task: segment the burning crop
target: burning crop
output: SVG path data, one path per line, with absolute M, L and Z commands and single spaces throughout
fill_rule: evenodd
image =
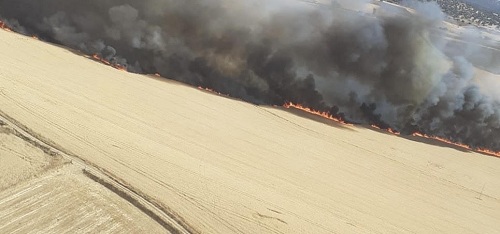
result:
M 434 140 L 454 146 L 467 150 L 474 151 L 476 152 L 493 156 L 500 157 L 500 151 L 496 152 L 491 150 L 479 148 L 473 148 L 465 144 L 454 142 L 441 137 L 433 136 L 417 132 L 411 134 L 412 136 L 417 137 Z M 327 112 L 314 110 L 310 108 L 297 104 L 287 103 L 282 106 L 288 109 L 292 108 L 317 116 L 330 120 L 342 125 L 351 126 L 355 126 L 337 117 L 335 117 L 331 114 Z M 399 136 L 401 133 L 391 128 L 382 129 L 382 128 L 376 125 L 370 125 L 374 128 L 380 130 L 384 130 L 389 133 Z
M 347 122 L 339 117 L 337 117 L 330 113 L 325 111 L 321 111 L 315 110 L 311 108 L 303 106 L 299 104 L 296 104 L 289 102 L 282 105 L 286 108 L 289 109 L 291 108 L 299 110 L 316 116 L 320 116 L 320 117 L 345 125 L 352 126 L 354 125 Z
M 8 32 L 12 31 L 4 22 L 0 20 L 0 29 L 2 29 L 6 31 L 10 31 Z
M 435 2 L 407 1 L 415 11 L 383 7 L 384 2 L 374 1 L 375 11 L 367 13 L 348 10 L 337 4 L 315 7 L 295 1 L 271 0 L 240 1 L 218 0 L 129 0 L 125 1 L 75 0 L 0 0 L 0 16 L 18 24 L 14 29 L 22 29 L 26 35 L 37 35 L 46 40 L 64 45 L 91 54 L 90 58 L 120 70 L 148 74 L 155 74 L 257 104 L 274 105 L 297 109 L 343 124 L 351 122 L 369 124 L 396 134 L 422 136 L 497 156 L 500 151 L 500 98 L 490 96 L 482 90 L 475 77 L 475 66 L 496 68 L 496 56 L 482 48 L 470 45 L 457 46 L 443 39 L 447 33 L 440 30 L 446 17 Z M 353 0 L 361 5 L 369 1 Z M 9 30 L 4 23 L 0 23 L 1 28 Z
M 90 58 L 101 63 L 112 67 L 118 70 L 123 71 L 127 71 L 127 68 L 124 66 L 116 63 L 112 63 L 106 59 L 103 58 L 97 54 L 93 54 L 92 56 L 86 56 L 84 57 Z

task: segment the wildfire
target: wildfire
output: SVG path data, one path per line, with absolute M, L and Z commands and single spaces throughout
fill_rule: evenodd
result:
M 477 149 L 476 151 L 480 153 L 486 154 L 498 157 L 500 157 L 500 152 L 496 152 L 491 150 L 485 149 Z
M 479 148 L 480 149 L 475 149 L 471 147 L 468 145 L 451 141 L 450 140 L 435 136 L 428 135 L 420 133 L 414 133 L 411 135 L 418 137 L 435 140 L 441 142 L 452 145 L 468 150 L 474 151 L 485 154 L 493 156 L 500 157 L 500 152 L 496 152 L 491 150 Z
M 97 54 L 95 54 L 91 56 L 91 58 L 104 64 L 112 67 L 118 70 L 125 71 L 127 71 L 126 67 L 123 66 L 118 64 L 114 64 L 105 59 L 101 57 Z M 87 55 L 86 57 L 88 57 Z
M 120 71 L 124 71 L 127 72 L 127 68 L 123 66 L 119 65 L 113 65 L 114 68 L 120 70 Z
M 391 128 L 383 129 L 376 125 L 371 125 L 371 127 L 372 127 L 379 130 L 385 130 L 390 133 L 392 134 L 399 135 L 401 134 L 397 131 Z
M 441 142 L 456 146 L 462 148 L 469 150 L 473 150 L 470 146 L 460 143 L 458 143 L 442 138 L 425 134 L 419 133 L 413 133 L 412 135 L 416 137 L 420 137 L 430 139 L 436 140 Z
M 0 20 L 0 28 L 6 31 L 11 32 L 13 31 L 4 23 L 4 22 Z
M 354 126 L 352 124 L 348 123 L 341 119 L 334 116 L 328 112 L 323 111 L 319 111 L 311 109 L 312 108 L 305 107 L 299 104 L 295 104 L 290 102 L 285 104 L 284 103 L 284 107 L 288 109 L 292 108 L 300 110 L 311 114 L 325 118 L 341 124 L 352 126 Z
M 397 131 L 390 128 L 387 129 L 388 132 L 396 135 L 400 135 L 401 134 Z
M 462 148 L 467 150 L 474 151 L 485 154 L 493 156 L 500 157 L 500 152 L 496 152 L 491 150 L 479 148 L 480 149 L 474 149 L 469 146 L 464 144 L 451 141 L 440 137 L 434 136 L 429 135 L 417 132 L 412 134 L 414 137 L 418 137 L 435 140 L 441 142 Z M 293 108 L 311 114 L 325 118 L 344 125 L 353 126 L 353 124 L 348 123 L 345 121 L 332 115 L 331 113 L 325 111 L 321 111 L 315 110 L 311 108 L 289 102 L 283 105 L 287 109 Z M 118 64 L 114 64 L 107 60 L 101 57 L 97 54 L 85 57 L 95 60 L 119 70 L 123 71 L 127 71 L 127 68 L 123 66 Z M 371 125 L 371 127 L 381 130 L 385 130 L 389 133 L 396 135 L 400 135 L 399 131 L 389 128 L 385 129 L 381 129 L 380 127 L 375 125 Z M 220 95 L 228 96 L 209 88 L 204 88 L 199 85 L 198 89 L 206 91 Z M 7 26 L 4 22 L 0 20 L 0 29 L 10 32 L 13 30 Z M 36 35 L 31 37 L 35 39 L 39 39 Z M 160 77 L 160 74 L 156 73 L 153 75 Z
M 467 145 L 460 143 L 454 142 L 444 138 L 429 135 L 417 132 L 412 134 L 411 136 L 424 138 L 434 140 L 465 149 L 476 152 L 493 156 L 500 157 L 500 152 L 496 152 L 491 150 L 485 149 L 475 149 Z M 311 109 L 312 108 L 305 107 L 299 104 L 287 103 L 283 106 L 286 108 L 292 108 L 296 109 L 318 116 L 334 121 L 338 123 L 346 125 L 353 126 L 353 125 L 348 123 L 341 119 L 335 117 L 329 113 L 315 110 Z M 393 129 L 389 128 L 384 130 L 388 131 L 386 132 L 396 135 L 400 135 L 400 133 Z M 382 130 L 379 126 L 375 125 L 371 125 L 371 127 Z
M 202 90 L 216 94 L 222 96 L 228 96 L 230 95 L 223 94 L 212 89 L 208 88 L 204 88 L 200 86 L 196 87 L 200 90 Z

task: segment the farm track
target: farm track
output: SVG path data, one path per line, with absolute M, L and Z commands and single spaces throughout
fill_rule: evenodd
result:
M 128 186 L 114 178 L 101 169 L 86 162 L 75 155 L 68 153 L 54 145 L 54 143 L 45 140 L 38 134 L 34 133 L 29 129 L 0 111 L 0 123 L 11 127 L 15 135 L 52 156 L 60 156 L 69 161 L 83 172 L 83 175 L 100 184 L 129 202 L 163 227 L 170 233 L 193 233 L 189 229 L 186 224 L 180 224 L 176 217 L 174 217 L 152 203 Z M 0 197 L 0 230 L 10 225 L 17 220 L 6 221 L 2 219 L 2 212 L 12 212 L 8 208 L 20 202 L 32 202 L 39 203 L 43 206 L 51 205 L 44 201 L 44 198 L 52 198 L 55 196 L 64 196 L 60 199 L 71 199 L 73 193 L 77 193 L 80 191 L 63 193 L 68 190 L 63 188 L 66 183 L 61 183 L 51 186 L 46 185 L 52 183 L 37 178 L 37 182 L 32 186 L 20 189 L 16 194 L 12 194 L 8 198 Z M 59 207 L 63 210 L 71 210 L 75 207 L 65 207 Z M 30 217 L 30 212 L 18 218 Z M 93 218 L 92 214 L 78 214 Z M 23 230 L 22 227 L 18 227 L 15 231 Z M 82 207 L 81 213 L 86 211 Z M 26 195 L 31 195 L 29 200 Z M 74 231 L 72 228 L 66 231 Z M 36 223 L 36 219 L 34 219 L 33 223 Z M 22 197 L 18 194 L 24 194 Z M 73 225 L 75 228 L 79 225 Z M 85 231 L 80 229 L 77 231 Z

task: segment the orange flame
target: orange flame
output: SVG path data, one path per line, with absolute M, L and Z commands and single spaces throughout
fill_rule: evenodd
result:
M 469 150 L 473 150 L 471 147 L 465 144 L 454 142 L 441 137 L 433 136 L 416 132 L 418 133 L 413 133 L 412 135 L 416 137 L 420 137 L 430 139 L 436 140 L 441 142 L 456 146 L 462 148 Z
M 8 26 L 6 23 L 0 20 L 0 29 L 2 29 L 9 32 L 13 32 L 13 30 L 9 27 Z M 38 40 L 39 38 L 35 35 L 30 36 L 34 39 Z
M 11 32 L 12 32 L 12 29 L 7 26 L 4 22 L 0 20 L 0 28 L 6 31 Z
M 376 125 L 371 125 L 371 127 L 372 127 L 379 130 L 385 130 L 390 133 L 395 135 L 399 135 L 401 134 L 397 131 L 391 128 L 383 129 Z
M 208 88 L 204 88 L 200 86 L 196 87 L 200 90 L 206 91 L 209 92 L 222 96 L 230 96 L 226 94 L 223 94 L 212 89 Z
M 434 140 L 462 148 L 467 150 L 474 151 L 480 153 L 497 157 L 500 157 L 500 152 L 496 152 L 491 150 L 481 148 L 475 149 L 465 144 L 461 143 L 454 142 L 450 140 L 444 138 L 438 137 L 416 132 L 416 133 L 411 134 L 415 137 L 419 137 Z M 299 104 L 289 103 L 282 105 L 286 108 L 292 108 L 296 109 L 318 116 L 334 121 L 338 123 L 346 125 L 353 126 L 353 125 L 348 123 L 341 119 L 335 117 L 329 113 L 315 110 L 311 109 L 312 108 L 305 107 Z M 385 130 L 389 133 L 397 135 L 400 135 L 400 133 L 393 129 L 389 128 Z M 379 126 L 375 125 L 370 126 L 376 129 L 383 130 Z
M 101 57 L 97 54 L 95 54 L 91 56 L 91 58 L 104 64 L 112 67 L 118 70 L 125 71 L 127 71 L 127 68 L 121 65 L 117 64 L 113 64 L 107 60 Z M 88 57 L 87 55 L 86 57 Z
M 120 70 L 120 71 L 124 71 L 127 72 L 127 68 L 121 65 L 116 64 L 112 66 L 115 67 L 113 68 Z
M 348 123 L 341 119 L 334 116 L 328 112 L 323 111 L 319 111 L 312 109 L 308 107 L 305 107 L 299 104 L 295 104 L 290 102 L 285 104 L 284 103 L 284 107 L 288 109 L 292 108 L 300 110 L 311 114 L 325 118 L 341 124 L 352 126 L 354 126 L 352 124 Z
M 390 128 L 387 129 L 388 132 L 396 135 L 400 135 L 401 134 L 397 131 Z
M 110 65 L 112 64 L 108 61 L 100 57 L 99 55 L 95 54 L 91 56 L 93 57 L 92 58 L 96 60 L 101 62 L 102 63 L 106 65 Z
M 428 139 L 436 140 L 437 141 L 452 145 L 468 150 L 473 151 L 480 153 L 498 157 L 500 157 L 500 152 L 496 152 L 488 149 L 478 148 L 475 149 L 468 145 L 461 143 L 454 142 L 447 139 L 435 136 L 419 133 L 414 133 L 413 136 L 420 137 Z
M 479 148 L 480 149 L 476 149 L 477 152 L 493 156 L 500 157 L 500 152 L 496 152 L 491 150 Z
M 464 144 L 451 141 L 446 139 L 417 132 L 412 134 L 413 136 L 418 137 L 439 141 L 448 144 L 463 148 L 469 150 L 493 156 L 500 157 L 500 152 L 493 151 L 488 149 L 478 148 L 480 149 L 474 149 L 469 146 Z M 299 104 L 295 104 L 290 102 L 283 105 L 286 109 L 293 108 L 299 110 L 318 116 L 325 118 L 344 125 L 353 126 L 353 124 L 348 123 L 341 119 L 334 116 L 328 112 L 315 110 L 308 107 L 305 107 Z M 118 64 L 113 64 L 105 59 L 96 54 L 90 56 L 85 55 L 85 57 L 94 59 L 95 60 L 119 70 L 123 71 L 127 71 L 126 67 L 122 66 Z M 0 28 L 6 31 L 13 32 L 4 22 L 0 20 Z M 216 91 L 212 89 L 206 88 L 199 86 L 198 89 L 203 90 L 217 94 L 227 96 Z M 389 128 L 385 131 L 397 135 L 401 134 L 395 130 Z M 373 124 L 372 127 L 377 129 L 381 129 L 381 128 Z M 38 39 L 34 34 L 31 38 Z M 154 75 L 159 77 L 160 76 L 157 72 Z

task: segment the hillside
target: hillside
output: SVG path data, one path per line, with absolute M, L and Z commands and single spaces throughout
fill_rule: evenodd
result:
M 448 15 L 456 20 L 461 23 L 469 24 L 473 24 L 479 26 L 487 26 L 496 28 L 500 27 L 500 1 L 492 0 L 425 0 L 428 1 L 433 1 L 437 2 L 444 12 Z M 387 1 L 400 4 L 405 1 L 399 0 L 389 0 Z
M 127 73 L 85 58 L 77 53 L 30 38 L 0 30 L 0 111 L 35 136 L 56 148 L 104 171 L 162 209 L 167 211 L 192 232 L 215 233 L 498 233 L 500 212 L 500 162 L 498 158 L 475 153 L 445 144 L 416 137 L 400 137 L 360 126 L 341 125 L 296 111 L 249 104 L 155 77 Z M 5 226 L 0 216 L 0 232 L 6 232 Z
M 464 0 L 464 1 L 481 9 L 487 10 L 495 12 L 500 13 L 500 1 L 496 0 Z

